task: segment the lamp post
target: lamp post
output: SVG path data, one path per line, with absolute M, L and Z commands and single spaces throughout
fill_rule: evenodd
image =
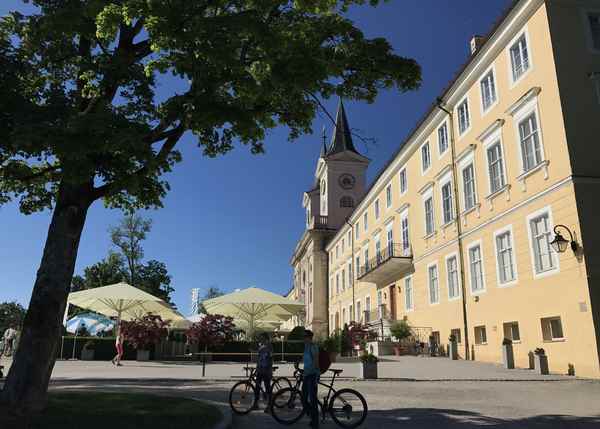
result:
M 578 244 L 575 240 L 573 235 L 571 231 L 566 225 L 559 224 L 554 227 L 555 238 L 549 243 L 557 253 L 564 253 L 569 245 L 574 253 L 580 248 Z M 570 238 L 570 242 L 562 236 L 559 231 L 560 227 L 568 232 Z

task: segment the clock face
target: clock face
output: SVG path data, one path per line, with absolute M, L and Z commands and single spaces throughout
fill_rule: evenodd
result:
M 342 188 L 348 190 L 348 189 L 352 189 L 355 185 L 356 179 L 350 174 L 342 174 L 339 178 L 339 183 Z

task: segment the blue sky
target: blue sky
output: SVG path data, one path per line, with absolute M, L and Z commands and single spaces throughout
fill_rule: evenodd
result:
M 331 124 L 324 116 L 317 116 L 313 124 L 314 133 L 289 144 L 285 129 L 275 129 L 266 137 L 266 155 L 254 156 L 244 147 L 239 147 L 225 156 L 215 159 L 204 158 L 189 136 L 179 143 L 185 159 L 168 176 L 172 189 L 165 200 L 163 209 L 144 213 L 153 220 L 153 228 L 145 244 L 146 257 L 167 263 L 175 290 L 173 297 L 180 310 L 189 312 L 191 287 L 205 289 L 213 284 L 226 291 L 253 286 L 284 294 L 291 286 L 290 256 L 304 228 L 304 213 L 301 205 L 302 193 L 311 186 L 320 143 L 319 133 L 324 124 L 330 136 Z M 468 42 L 473 34 L 486 34 L 511 1 L 507 0 L 395 0 L 375 8 L 355 7 L 348 14 L 369 37 L 387 37 L 398 54 L 415 58 L 423 67 L 423 86 L 417 91 L 405 94 L 392 91 L 381 93 L 374 104 L 345 102 L 350 126 L 365 136 L 376 138 L 378 144 L 367 146 L 355 140 L 358 149 L 372 160 L 368 176 L 370 181 L 398 147 L 418 120 L 468 57 Z M 20 214 L 15 204 L 0 206 L 0 301 L 15 300 L 27 306 L 42 252 L 50 217 L 48 212 L 26 216 Z M 98 201 L 90 210 L 80 245 L 76 273 L 106 256 L 110 247 L 108 227 L 118 222 L 120 211 L 106 209 Z M 0 15 L 12 10 L 26 10 L 19 0 L 1 0 Z M 331 113 L 335 111 L 337 100 L 329 100 L 326 104 Z M 171 88 L 164 84 L 160 91 L 168 92 Z

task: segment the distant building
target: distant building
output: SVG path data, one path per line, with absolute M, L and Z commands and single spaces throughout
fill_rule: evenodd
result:
M 191 289 L 191 315 L 195 315 L 199 314 L 200 310 L 200 289 L 198 288 L 195 288 Z
M 388 337 L 390 323 L 404 319 L 419 332 L 445 346 L 451 333 L 458 339 L 461 358 L 501 362 L 503 338 L 512 339 L 517 367 L 529 367 L 528 353 L 539 347 L 546 349 L 552 372 L 566 373 L 570 364 L 580 376 L 600 378 L 600 160 L 600 1 L 592 0 L 516 0 L 487 37 L 473 38 L 470 59 L 390 160 L 367 190 L 364 177 L 369 161 L 355 150 L 341 103 L 331 144 L 322 150 L 311 189 L 304 194 L 303 206 L 306 211 L 306 229 L 292 256 L 294 296 L 303 296 L 306 304 L 306 326 L 320 332 L 333 331 L 354 320 L 370 325 Z M 567 240 L 560 254 L 551 245 L 558 231 Z M 575 251 L 569 245 L 572 233 Z

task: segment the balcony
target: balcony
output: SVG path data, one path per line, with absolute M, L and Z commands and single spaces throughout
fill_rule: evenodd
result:
M 392 282 L 396 279 L 413 270 L 413 260 L 410 248 L 405 248 L 399 244 L 390 244 L 373 258 L 367 261 L 365 265 L 359 267 L 358 272 L 358 281 L 374 283 L 378 285 L 385 285 Z
M 391 320 L 390 314 L 386 305 L 382 304 L 377 310 L 365 311 L 363 313 L 362 320 L 359 322 L 366 324 L 371 324 L 374 322 L 379 322 L 382 320 Z
M 310 220 L 308 225 L 308 229 L 328 229 L 328 216 L 316 215 L 318 216 L 312 216 Z

